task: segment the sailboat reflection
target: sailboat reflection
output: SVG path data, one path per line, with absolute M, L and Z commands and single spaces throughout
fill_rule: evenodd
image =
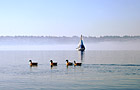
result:
M 83 62 L 85 53 L 84 51 L 78 51 L 78 57 L 80 61 L 81 59 L 81 62 Z

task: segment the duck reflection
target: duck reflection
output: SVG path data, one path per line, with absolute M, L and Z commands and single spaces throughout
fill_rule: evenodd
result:
M 51 69 L 57 69 L 57 66 L 52 66 L 51 64 Z

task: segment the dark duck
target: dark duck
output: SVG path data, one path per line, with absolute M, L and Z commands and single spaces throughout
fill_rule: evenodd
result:
M 53 66 L 57 66 L 57 62 L 53 62 L 53 60 L 50 60 L 50 65 Z
M 73 63 L 68 61 L 67 59 L 66 61 L 66 65 L 68 66 L 72 66 L 73 64 Z
M 30 64 L 30 66 L 37 66 L 39 64 L 36 62 L 32 62 L 32 60 L 29 60 Z
M 74 61 L 74 66 L 81 66 L 83 64 L 81 63 L 76 63 L 76 61 Z

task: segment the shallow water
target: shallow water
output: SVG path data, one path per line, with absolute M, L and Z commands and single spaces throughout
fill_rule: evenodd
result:
M 86 51 L 82 53 L 77 51 L 64 51 L 60 50 L 54 51 L 55 50 L 51 51 L 0 51 L 0 62 L 1 60 L 0 67 L 0 90 L 54 90 L 106 90 L 140 90 L 140 51 L 90 51 Z M 73 61 L 82 62 L 82 66 L 76 67 L 72 66 L 66 67 L 65 62 L 66 59 Z M 38 67 L 31 67 L 30 68 L 28 60 L 30 59 L 39 63 Z M 51 59 L 58 62 L 58 66 L 54 67 L 51 68 L 49 64 L 50 59 Z

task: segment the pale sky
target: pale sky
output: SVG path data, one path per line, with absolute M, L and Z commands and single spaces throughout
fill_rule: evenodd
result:
M 140 35 L 140 0 L 0 0 L 0 36 L 4 36 L 9 35 L 9 36 L 20 35 L 28 35 L 42 36 L 42 35 L 46 36 L 50 35 L 51 36 L 72 36 L 76 35 L 79 36 L 82 34 L 86 36 L 94 36 L 115 35 Z

